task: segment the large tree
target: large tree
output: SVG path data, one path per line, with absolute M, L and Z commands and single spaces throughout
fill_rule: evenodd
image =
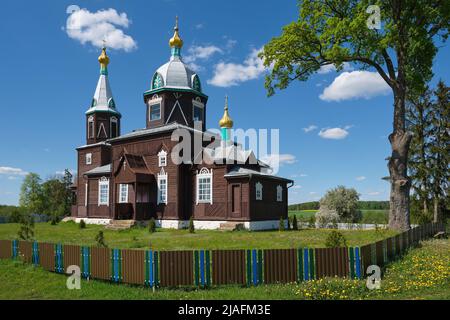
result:
M 405 230 L 410 228 L 409 203 L 410 180 L 407 174 L 407 161 L 411 135 L 406 129 L 405 116 L 405 105 L 407 91 L 423 90 L 424 85 L 432 78 L 432 63 L 437 51 L 436 41 L 447 39 L 449 30 L 450 4 L 449 0 L 383 0 L 375 1 L 361 0 L 311 0 L 299 2 L 299 19 L 284 27 L 281 36 L 274 38 L 265 46 L 261 55 L 267 67 L 271 67 L 271 71 L 265 80 L 269 95 L 273 94 L 275 89 L 284 89 L 294 80 L 305 81 L 322 67 L 333 64 L 341 71 L 344 62 L 353 63 L 363 69 L 374 69 L 392 90 L 394 100 L 393 131 L 389 136 L 392 152 L 388 163 L 391 187 L 389 224 L 391 228 Z M 366 12 L 370 5 L 376 5 L 380 8 L 381 29 L 369 29 L 367 21 L 371 20 L 370 15 Z
M 40 213 L 44 206 L 43 194 L 40 175 L 34 173 L 28 173 L 25 177 L 23 182 L 21 186 L 19 201 L 19 205 L 25 209 L 29 213 Z

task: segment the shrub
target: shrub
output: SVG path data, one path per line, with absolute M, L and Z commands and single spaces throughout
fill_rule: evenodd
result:
M 320 206 L 319 211 L 316 215 L 321 213 L 324 217 L 322 218 L 324 223 L 328 221 L 327 223 L 348 222 L 359 222 L 362 217 L 361 211 L 358 208 L 359 195 L 355 189 L 351 188 L 346 188 L 343 186 L 339 186 L 328 191 L 320 201 Z M 333 214 L 329 212 L 335 212 Z M 335 219 L 337 214 L 337 220 Z
M 148 226 L 150 234 L 151 233 L 157 232 L 156 231 L 156 223 L 154 218 L 151 218 L 150 222 L 149 220 L 149 226 Z
M 325 243 L 326 247 L 334 248 L 335 247 L 346 247 L 347 245 L 346 239 L 345 238 L 342 233 L 339 232 L 335 230 L 333 230 L 327 237 Z
M 31 240 L 34 236 L 34 219 L 32 215 L 30 214 L 25 214 L 20 217 L 20 225 L 18 233 L 18 237 L 23 240 Z
M 20 223 L 22 218 L 23 214 L 18 208 L 14 208 L 11 212 L 8 218 L 8 222 L 11 223 Z
M 105 242 L 104 235 L 103 231 L 99 231 L 95 238 L 96 243 L 97 241 L 97 246 L 102 247 L 107 247 L 107 244 Z
M 80 220 L 79 227 L 81 229 L 85 229 L 86 228 L 86 224 L 84 220 L 82 220 L 84 219 Z
M 188 230 L 189 228 L 189 233 L 195 233 L 195 229 L 193 217 L 191 216 L 189 220 L 189 225 Z
M 292 229 L 294 230 L 298 230 L 298 224 L 297 220 L 296 215 L 294 215 L 292 221 Z
M 315 222 L 315 216 L 310 216 L 308 223 L 308 228 L 314 229 L 316 227 Z
M 320 227 L 325 227 L 330 224 L 335 224 L 339 222 L 339 218 L 340 218 L 338 214 L 335 210 L 331 210 L 327 207 L 325 206 L 321 206 L 321 207 L 315 216 L 316 220 Z
M 285 230 L 285 226 L 283 217 L 281 216 L 280 215 L 279 227 L 279 231 L 283 231 Z

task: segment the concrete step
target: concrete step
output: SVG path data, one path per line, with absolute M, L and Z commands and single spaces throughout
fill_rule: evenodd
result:
M 245 228 L 244 227 L 244 224 L 239 222 L 228 222 L 224 223 L 221 223 L 219 227 L 219 230 L 228 231 L 232 231 Z
M 136 224 L 136 221 L 132 220 L 112 220 L 109 224 L 104 227 L 109 230 L 122 230 L 129 229 Z

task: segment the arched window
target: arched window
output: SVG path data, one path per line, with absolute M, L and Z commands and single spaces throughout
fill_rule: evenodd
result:
M 193 106 L 193 121 L 199 121 L 203 122 L 204 120 L 204 105 L 199 97 L 196 97 L 198 98 L 192 100 Z
M 98 197 L 98 205 L 108 205 L 109 207 L 109 179 L 105 177 L 103 177 L 99 180 Z
M 213 183 L 213 179 L 212 170 L 213 169 L 209 170 L 207 168 L 203 168 L 198 172 L 197 177 L 197 199 L 196 203 L 208 203 L 212 204 L 213 202 L 213 188 L 212 190 Z
M 165 167 L 167 164 L 167 152 L 164 150 L 162 150 L 158 153 L 159 167 Z
M 262 183 L 258 182 L 257 182 L 255 186 L 256 192 L 255 191 L 256 200 L 262 200 L 263 198 L 263 187 Z
M 111 117 L 110 120 L 110 134 L 111 138 L 117 137 L 119 135 L 118 130 L 118 119 L 115 117 Z
M 115 109 L 116 105 L 115 106 L 115 102 L 113 98 L 110 98 L 108 101 L 108 107 L 114 109 Z
M 279 202 L 283 201 L 283 187 L 280 185 L 278 185 L 276 189 L 277 193 L 277 201 Z
M 154 77 L 153 75 L 152 86 L 152 90 L 160 88 L 164 86 L 164 82 L 161 75 L 159 73 L 155 73 Z
M 167 174 L 162 167 L 160 172 L 157 176 L 158 195 L 157 202 L 159 204 L 167 204 L 167 199 L 168 183 L 168 179 Z
M 94 119 L 93 115 L 92 117 L 91 115 L 88 119 L 88 138 L 94 138 L 95 134 Z
M 201 83 L 199 78 L 198 75 L 194 75 L 193 77 L 192 84 L 192 88 L 197 91 L 200 92 L 202 92 Z

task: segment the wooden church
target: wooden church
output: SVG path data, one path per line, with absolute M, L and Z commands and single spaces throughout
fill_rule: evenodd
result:
M 203 93 L 199 76 L 184 63 L 181 56 L 182 40 L 176 23 L 173 36 L 170 40 L 171 56 L 169 61 L 156 70 L 151 80 L 150 89 L 143 94 L 146 111 L 146 128 L 121 135 L 121 115 L 114 100 L 108 78 L 109 58 L 104 47 L 98 59 L 100 66 L 100 75 L 93 99 L 86 113 L 86 145 L 77 148 L 78 160 L 77 174 L 74 185 L 75 202 L 72 208 L 72 218 L 78 222 L 83 219 L 86 223 L 108 224 L 117 220 L 145 221 L 154 218 L 159 226 L 166 228 L 185 228 L 192 216 L 196 229 L 216 229 L 239 224 L 248 229 L 255 230 L 278 228 L 280 217 L 287 218 L 288 189 L 293 181 L 270 174 L 270 167 L 255 157 L 252 151 L 244 150 L 230 139 L 230 130 L 234 124 L 228 113 L 228 104 L 226 100 L 223 118 L 219 122 L 221 136 L 205 130 L 208 96 Z M 179 141 L 173 141 L 172 135 L 175 130 L 183 130 L 193 137 L 197 134 L 210 137 L 217 147 L 212 151 L 205 148 L 211 143 L 201 142 L 200 152 L 207 161 L 198 161 L 198 155 L 193 150 L 182 163 L 173 161 L 172 153 Z

